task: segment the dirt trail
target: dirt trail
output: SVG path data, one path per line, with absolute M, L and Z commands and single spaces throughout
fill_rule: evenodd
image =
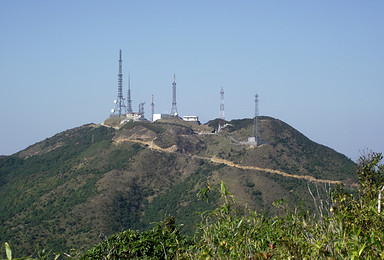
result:
M 233 163 L 233 162 L 218 158 L 214 157 L 212 158 L 202 157 L 202 159 L 208 159 L 212 161 L 212 162 L 225 164 L 232 167 L 241 169 L 246 170 L 251 170 L 260 171 L 281 175 L 287 177 L 299 179 L 303 179 L 312 182 L 326 183 L 333 184 L 339 184 L 342 182 L 338 181 L 322 179 L 317 179 L 312 176 L 306 175 L 302 175 L 290 174 L 277 170 L 267 168 L 263 168 L 255 166 L 246 166 Z
M 276 174 L 286 177 L 300 179 L 305 180 L 311 182 L 323 183 L 332 184 L 341 184 L 341 181 L 330 180 L 324 179 L 317 179 L 312 176 L 306 175 L 302 175 L 290 174 L 282 171 L 254 166 L 248 166 L 236 164 L 232 162 L 227 160 L 214 157 L 208 157 L 193 155 L 192 158 L 196 158 L 210 161 L 214 163 L 223 164 L 227 165 L 227 166 L 245 170 L 252 170 L 265 172 L 269 173 Z M 158 150 L 164 152 L 172 153 L 176 152 L 176 147 L 173 146 L 169 148 L 163 148 L 157 145 L 152 141 L 133 140 L 129 139 L 121 139 L 116 142 L 128 141 L 131 142 L 140 143 L 148 146 L 148 148 Z

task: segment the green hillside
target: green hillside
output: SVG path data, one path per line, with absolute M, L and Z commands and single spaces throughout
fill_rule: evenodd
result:
M 351 160 L 329 148 L 313 142 L 299 132 L 283 122 L 269 117 L 261 117 L 259 122 L 262 145 L 257 147 L 241 144 L 252 132 L 252 119 L 234 120 L 218 134 L 212 134 L 214 121 L 204 125 L 199 125 L 174 118 L 153 123 L 147 122 L 127 123 L 121 127 L 113 120 L 106 120 L 105 125 L 89 124 L 60 133 L 13 155 L 0 157 L 0 222 L 1 244 L 10 243 L 17 256 L 32 254 L 35 245 L 57 251 L 69 251 L 72 247 L 83 251 L 107 236 L 128 229 L 145 230 L 154 226 L 150 223 L 163 220 L 168 215 L 176 216 L 176 222 L 184 224 L 183 232 L 190 235 L 201 216 L 195 212 L 211 209 L 215 206 L 198 199 L 196 195 L 207 183 L 216 184 L 223 180 L 241 204 L 270 215 L 278 213 L 271 203 L 278 199 L 285 199 L 290 207 L 302 203 L 311 210 L 313 202 L 307 188 L 316 185 L 322 189 L 339 181 L 349 184 L 357 182 L 352 175 L 355 165 Z

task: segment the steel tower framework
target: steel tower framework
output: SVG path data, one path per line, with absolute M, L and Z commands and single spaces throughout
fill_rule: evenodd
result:
M 176 103 L 176 88 L 175 75 L 174 73 L 172 86 L 173 88 L 173 99 L 172 106 L 170 114 L 172 116 L 178 116 L 178 113 Z
M 119 118 L 123 113 L 123 108 L 125 108 L 124 102 L 123 91 L 123 83 L 122 64 L 122 52 L 120 48 L 119 59 L 119 64 L 118 83 L 118 93 L 117 98 L 115 102 L 116 103 L 116 107 L 115 111 L 117 111 L 119 115 Z
M 151 111 L 152 116 L 151 120 L 153 123 L 154 119 L 154 112 L 155 114 L 154 105 L 155 107 L 154 102 L 154 95 L 152 95 Z
M 144 116 L 144 108 L 145 102 L 143 102 L 139 104 L 139 113 L 138 111 L 139 114 Z
M 127 101 L 127 113 L 133 113 L 132 106 L 131 92 L 130 85 L 130 76 L 129 74 L 128 81 L 128 86 Z
M 223 87 L 221 87 L 220 95 L 221 97 L 220 106 L 219 123 L 218 130 L 219 132 L 221 128 L 224 127 L 225 121 L 224 103 L 224 92 Z
M 253 134 L 255 138 L 256 145 L 258 145 L 259 140 L 258 133 L 258 121 L 259 113 L 258 104 L 259 100 L 258 97 L 259 97 L 257 93 L 255 96 L 255 110 L 254 125 Z

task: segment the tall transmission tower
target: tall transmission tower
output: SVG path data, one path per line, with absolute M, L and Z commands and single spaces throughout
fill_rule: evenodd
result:
M 118 92 L 117 99 L 113 102 L 116 104 L 116 108 L 113 110 L 112 111 L 113 113 L 117 111 L 120 118 L 123 113 L 123 108 L 125 108 L 123 94 L 123 83 L 122 64 L 122 52 L 120 48 L 119 63 L 118 84 Z
M 221 87 L 220 96 L 221 94 L 220 111 L 219 118 L 219 122 L 218 131 L 220 131 L 223 126 L 224 128 L 225 123 L 225 119 L 224 106 L 224 92 L 223 87 Z
M 154 95 L 152 95 L 151 111 L 152 116 L 151 119 L 152 123 L 154 120 L 154 114 L 155 112 L 154 105 L 155 107 L 154 102 Z
M 131 92 L 130 85 L 130 76 L 129 74 L 128 81 L 128 86 L 127 101 L 127 113 L 131 113 L 131 114 L 133 113 L 132 106 Z
M 176 104 L 176 88 L 175 75 L 174 73 L 173 79 L 174 79 L 172 84 L 173 90 L 173 99 L 172 106 L 170 114 L 172 116 L 177 116 L 178 114 Z
M 259 100 L 258 97 L 259 97 L 257 93 L 255 96 L 255 111 L 254 124 L 253 135 L 255 138 L 256 146 L 257 146 L 259 142 L 258 129 L 258 121 L 259 113 L 258 104 Z

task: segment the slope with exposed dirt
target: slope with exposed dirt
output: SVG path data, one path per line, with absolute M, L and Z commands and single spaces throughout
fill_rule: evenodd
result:
M 121 125 L 116 120 L 99 125 L 90 124 L 65 131 L 31 146 L 15 155 L 0 157 L 0 222 L 1 244 L 7 241 L 23 256 L 32 252 L 31 244 L 39 244 L 55 251 L 65 251 L 75 247 L 80 250 L 96 243 L 100 234 L 108 235 L 129 228 L 143 230 L 168 215 L 174 215 L 179 223 L 183 223 L 185 232 L 191 233 L 195 225 L 200 219 L 197 213 L 213 206 L 197 199 L 196 194 L 208 183 L 213 184 L 223 180 L 241 204 L 271 215 L 279 213 L 271 204 L 278 199 L 286 199 L 288 207 L 296 205 L 301 201 L 309 210 L 313 205 L 312 197 L 308 196 L 308 185 L 332 185 L 340 182 L 351 183 L 355 180 L 353 174 L 355 164 L 343 155 L 313 142 L 285 123 L 269 117 L 262 117 L 259 123 L 263 145 L 256 147 L 240 144 L 252 134 L 252 119 L 233 120 L 217 135 L 212 124 L 200 125 L 172 118 L 155 122 L 131 122 Z

